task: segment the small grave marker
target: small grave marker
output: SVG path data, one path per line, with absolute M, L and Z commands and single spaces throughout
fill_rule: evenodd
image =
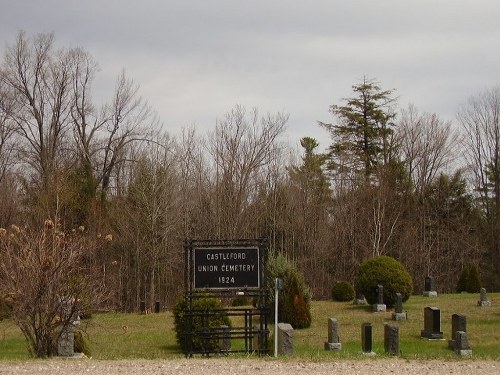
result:
M 374 312 L 382 312 L 386 311 L 386 305 L 384 304 L 383 295 L 383 286 L 379 284 L 377 287 L 377 303 L 372 306 Z
M 455 339 L 456 333 L 457 331 L 461 331 L 465 332 L 467 331 L 467 327 L 466 316 L 462 314 L 453 314 L 452 317 L 452 327 L 451 338 L 453 338 L 448 341 L 449 347 L 449 348 L 454 350 L 455 348 Z
M 430 297 L 437 297 L 437 290 L 436 292 L 434 277 L 430 276 L 427 276 L 425 279 L 424 289 L 423 296 Z
M 386 353 L 393 356 L 397 356 L 399 353 L 399 326 L 392 324 L 384 324 L 384 348 Z
M 294 329 L 290 324 L 286 323 L 278 323 L 278 355 L 288 355 L 294 353 L 294 342 L 293 338 L 294 334 Z
M 464 356 L 470 356 L 472 355 L 472 351 L 467 339 L 467 333 L 463 331 L 456 331 L 455 336 L 455 346 L 454 350 L 457 355 Z
M 439 308 L 435 307 L 426 307 L 424 310 L 424 330 L 421 331 L 421 337 L 426 338 L 432 340 L 439 340 L 443 339 L 443 332 L 441 332 L 441 313 Z
M 491 307 L 491 301 L 488 300 L 485 288 L 481 288 L 480 291 L 480 299 L 478 302 L 478 306 L 483 307 Z
M 372 350 L 372 339 L 373 341 L 372 324 L 370 323 L 363 323 L 361 327 L 362 335 L 362 353 L 366 355 L 375 355 L 375 354 Z
M 325 350 L 339 350 L 341 349 L 341 345 L 338 332 L 339 332 L 339 330 L 338 323 L 336 318 L 331 318 L 329 319 L 328 320 L 328 341 L 324 343 Z
M 407 318 L 407 312 L 403 310 L 402 301 L 402 297 L 401 293 L 396 293 L 396 299 L 395 310 L 393 314 L 392 315 L 392 320 L 396 320 L 397 321 L 402 320 L 406 320 Z

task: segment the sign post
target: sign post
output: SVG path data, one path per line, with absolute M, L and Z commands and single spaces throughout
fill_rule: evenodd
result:
M 275 325 L 274 332 L 275 330 L 274 337 L 274 357 L 277 357 L 278 345 L 278 296 L 279 292 L 283 287 L 283 283 L 282 279 L 276 277 L 275 282 Z

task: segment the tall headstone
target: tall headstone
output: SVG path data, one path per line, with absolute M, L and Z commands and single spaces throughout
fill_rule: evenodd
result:
M 452 327 L 451 338 L 448 342 L 449 346 L 449 348 L 454 350 L 455 348 L 455 339 L 456 333 L 457 331 L 461 331 L 465 332 L 467 331 L 467 327 L 466 316 L 462 314 L 453 314 L 452 317 Z
M 392 324 L 384 324 L 384 346 L 385 352 L 390 355 L 395 356 L 399 355 L 399 326 Z
M 377 303 L 372 306 L 374 312 L 381 312 L 386 311 L 386 305 L 384 304 L 383 297 L 383 286 L 379 284 L 377 287 Z
M 424 330 L 421 331 L 421 337 L 429 339 L 438 340 L 443 339 L 443 333 L 441 330 L 441 313 L 439 308 L 435 307 L 426 307 L 424 310 Z
M 491 305 L 491 301 L 488 300 L 485 288 L 481 288 L 480 291 L 480 299 L 478 302 L 478 306 L 483 307 L 490 307 Z
M 427 276 L 425 279 L 423 296 L 432 297 L 437 297 L 437 290 L 436 292 L 434 277 L 430 276 Z
M 372 349 L 373 332 L 372 329 L 373 328 L 371 323 L 363 323 L 361 327 L 362 339 L 362 353 L 366 355 L 375 355 L 375 354 Z
M 294 353 L 294 339 L 293 341 L 294 333 L 294 329 L 290 324 L 286 323 L 278 323 L 278 355 L 288 355 Z
M 470 356 L 472 355 L 472 351 L 467 339 L 467 333 L 463 331 L 456 331 L 455 336 L 455 346 L 454 350 L 457 355 L 464 356 Z
M 338 323 L 336 318 L 331 318 L 329 319 L 328 320 L 328 341 L 324 343 L 325 350 L 339 350 L 341 349 L 341 345 L 338 332 L 339 332 L 339 330 Z
M 396 299 L 395 310 L 393 314 L 392 315 L 392 320 L 396 320 L 397 321 L 402 320 L 406 320 L 407 318 L 407 312 L 403 310 L 402 301 L 402 297 L 401 293 L 396 293 Z
M 220 326 L 222 335 L 221 336 L 221 340 L 220 345 L 221 351 L 226 352 L 230 350 L 231 348 L 230 327 L 227 325 L 222 325 Z

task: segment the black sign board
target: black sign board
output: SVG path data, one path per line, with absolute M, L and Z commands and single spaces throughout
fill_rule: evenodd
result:
M 248 246 L 240 247 L 193 247 L 193 283 L 194 289 L 223 289 L 260 288 L 260 268 L 259 247 Z

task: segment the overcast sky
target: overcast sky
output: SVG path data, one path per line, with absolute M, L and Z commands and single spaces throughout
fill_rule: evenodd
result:
M 329 143 L 328 134 L 317 125 L 317 120 L 330 122 L 329 106 L 352 94 L 351 87 L 365 76 L 376 80 L 383 89 L 396 89 L 400 108 L 412 103 L 421 111 L 437 113 L 444 119 L 453 120 L 458 107 L 470 96 L 500 83 L 500 0 L 428 0 L 298 1 L 294 0 L 266 1 L 209 0 L 201 1 L 175 0 L 30 0 L 0 0 L 0 52 L 2 59 L 6 44 L 13 44 L 18 31 L 23 30 L 30 36 L 40 33 L 54 32 L 59 47 L 82 47 L 93 55 L 101 69 L 96 79 L 95 89 L 111 95 L 115 79 L 122 69 L 141 86 L 141 94 L 158 112 L 166 130 L 175 136 L 183 126 L 194 125 L 202 131 L 213 128 L 216 121 L 237 104 L 271 113 L 284 112 L 290 115 L 286 137 L 294 145 L 302 136 L 314 136 L 324 147 Z

